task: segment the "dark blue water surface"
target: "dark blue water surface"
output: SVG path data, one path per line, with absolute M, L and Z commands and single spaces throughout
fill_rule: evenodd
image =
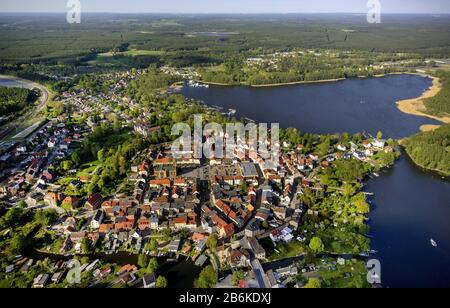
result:
M 432 83 L 431 79 L 414 75 L 393 75 L 381 78 L 361 79 L 354 79 L 331 83 L 296 85 L 266 88 L 236 87 L 226 87 L 212 86 L 208 88 L 198 88 L 184 87 L 183 94 L 188 97 L 202 100 L 207 104 L 220 106 L 226 109 L 237 109 L 237 117 L 247 117 L 259 122 L 271 122 L 279 123 L 284 127 L 296 127 L 304 132 L 317 133 L 327 133 L 346 132 L 353 133 L 365 131 L 374 134 L 381 130 L 389 137 L 400 138 L 417 133 L 421 124 L 435 124 L 439 122 L 425 118 L 405 114 L 398 110 L 395 102 L 401 100 L 420 96 Z
M 19 80 L 10 79 L 8 78 L 4 78 L 0 77 L 0 86 L 7 87 L 27 87 L 27 85 L 23 82 Z
M 396 165 L 378 178 L 368 182 L 367 190 L 376 193 L 374 198 L 375 206 L 372 210 L 370 223 L 372 238 L 372 248 L 379 252 L 374 257 L 381 261 L 382 269 L 382 279 L 384 287 L 450 287 L 450 183 L 439 176 L 424 171 L 414 165 L 407 156 L 403 155 Z M 436 248 L 431 245 L 430 239 L 434 239 L 438 244 Z
M 420 96 L 433 83 L 430 79 L 413 75 L 394 75 L 380 78 L 347 80 L 333 83 L 285 86 L 272 88 L 227 87 L 193 88 L 184 87 L 183 94 L 188 97 L 202 100 L 208 104 L 237 110 L 237 117 L 248 117 L 258 122 L 279 123 L 283 127 L 298 127 L 302 132 L 323 133 L 348 132 L 352 133 L 365 131 L 374 134 L 380 130 L 388 137 L 401 138 L 417 133 L 421 124 L 435 124 L 439 122 L 425 118 L 408 115 L 399 111 L 396 105 L 396 101 Z M 373 257 L 381 260 L 382 270 L 382 283 L 384 287 L 450 287 L 450 184 L 438 176 L 416 167 L 405 154 L 394 167 L 377 178 L 369 181 L 366 191 L 375 192 L 370 222 L 372 239 L 372 248 L 379 252 Z M 437 249 L 431 245 L 430 239 L 434 239 L 438 244 Z

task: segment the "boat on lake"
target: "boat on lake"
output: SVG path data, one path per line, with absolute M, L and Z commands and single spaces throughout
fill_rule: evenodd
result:
M 432 239 L 430 239 L 431 244 L 433 247 L 437 247 L 439 245 Z

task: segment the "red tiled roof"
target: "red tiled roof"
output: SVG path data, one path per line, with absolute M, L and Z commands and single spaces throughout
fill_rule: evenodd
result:
M 63 201 L 64 204 L 72 204 L 77 203 L 79 199 L 76 197 L 71 196 L 67 196 Z
M 181 185 L 186 184 L 186 180 L 183 178 L 176 178 L 178 179 L 174 179 L 174 185 Z
M 208 238 L 208 235 L 206 234 L 198 233 L 194 233 L 192 236 L 192 240 L 196 242 L 203 240 Z
M 173 159 L 169 157 L 165 157 L 165 158 L 156 159 L 154 162 L 155 165 L 173 164 L 174 160 Z
M 174 222 L 177 224 L 185 224 L 186 222 L 186 217 L 178 217 L 174 219 Z
M 170 186 L 170 180 L 168 179 L 162 179 L 158 180 L 152 180 L 150 181 L 150 185 L 165 186 Z

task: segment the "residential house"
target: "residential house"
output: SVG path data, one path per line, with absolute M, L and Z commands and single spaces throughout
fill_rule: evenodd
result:
M 246 267 L 250 266 L 250 256 L 249 252 L 245 249 L 241 248 L 241 249 L 232 250 L 228 258 L 228 261 L 231 267 L 235 268 Z
M 53 206 L 54 207 L 58 206 L 62 199 L 62 195 L 60 193 L 56 192 L 48 192 L 44 198 L 44 202 L 49 206 Z
M 256 258 L 264 260 L 266 257 L 266 253 L 265 249 L 261 246 L 257 239 L 253 237 L 252 237 L 248 239 L 248 241 L 249 245 L 253 251 L 254 254 Z
M 63 200 L 62 205 L 64 208 L 73 209 L 77 207 L 79 203 L 79 198 L 78 198 L 74 196 L 68 196 Z
M 85 204 L 85 207 L 90 210 L 96 210 L 100 207 L 103 202 L 103 198 L 102 197 L 99 193 L 96 193 L 90 196 Z
M 94 216 L 91 221 L 90 226 L 91 228 L 96 230 L 100 228 L 101 223 L 102 223 L 104 218 L 104 214 L 103 210 L 99 209 L 101 210 L 97 210 Z

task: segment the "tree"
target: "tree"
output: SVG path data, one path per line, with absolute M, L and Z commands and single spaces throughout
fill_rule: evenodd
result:
M 241 270 L 239 270 L 234 272 L 231 278 L 231 282 L 233 286 L 235 286 L 239 285 L 240 281 L 242 281 L 245 277 L 245 273 Z
M 148 265 L 148 259 L 147 255 L 143 254 L 140 254 L 138 257 L 138 264 L 140 268 L 146 268 Z
M 319 156 L 325 156 L 327 154 L 329 149 L 331 145 L 331 141 L 329 137 L 326 137 L 324 141 L 320 144 L 318 145 L 317 149 Z
M 378 131 L 377 135 L 377 139 L 382 139 L 383 137 L 383 133 L 380 131 Z
M 149 273 L 153 273 L 157 270 L 158 266 L 158 262 L 157 258 L 151 258 L 148 263 L 147 270 Z
M 85 236 L 82 240 L 81 245 L 82 253 L 84 254 L 88 254 L 90 249 L 90 240 L 86 237 Z
M 266 230 L 269 228 L 269 223 L 268 222 L 264 220 L 265 221 L 261 222 L 261 227 Z
M 21 200 L 18 202 L 18 205 L 19 207 L 24 209 L 27 208 L 27 205 L 25 201 Z
M 97 157 L 100 162 L 104 162 L 105 158 L 106 158 L 105 154 L 105 150 L 103 149 L 99 150 L 97 153 Z
M 370 212 L 370 207 L 368 203 L 364 200 L 360 199 L 361 200 L 357 200 L 354 202 L 358 212 L 362 214 L 366 214 Z
M 75 152 L 71 155 L 71 159 L 73 163 L 77 166 L 81 163 L 81 159 L 78 153 L 76 152 Z
M 215 234 L 211 234 L 208 238 L 206 244 L 206 246 L 212 251 L 216 251 L 218 240 L 217 236 Z
M 54 210 L 42 210 L 44 211 L 40 211 L 36 212 L 35 217 L 36 222 L 45 227 L 49 225 L 57 220 L 58 216 L 57 212 Z
M 347 183 L 343 185 L 342 190 L 343 194 L 345 197 L 349 197 L 353 196 L 356 192 L 356 190 L 352 184 Z
M 64 105 L 60 102 L 53 102 L 51 108 L 52 106 L 52 113 L 51 115 L 55 118 L 62 114 L 64 111 Z
M 324 251 L 324 245 L 322 241 L 319 237 L 313 237 L 310 242 L 309 246 L 312 251 L 316 253 L 320 253 Z
M 243 181 L 241 181 L 240 190 L 241 194 L 242 192 L 243 194 L 248 192 L 248 185 L 246 181 L 244 179 Z
M 320 183 L 324 186 L 328 186 L 330 183 L 330 179 L 329 175 L 325 174 L 322 174 L 320 177 Z
M 30 244 L 30 243 L 29 239 L 25 235 L 21 233 L 16 233 L 12 238 L 10 242 L 9 249 L 11 252 L 17 254 L 22 253 L 27 249 Z
M 25 215 L 26 211 L 22 208 L 16 207 L 8 210 L 6 214 L 2 217 L 0 219 L 0 226 L 5 227 L 11 227 L 15 225 L 20 223 L 21 218 Z
M 195 287 L 197 288 L 201 288 L 205 289 L 206 288 L 210 288 L 214 287 L 217 283 L 218 279 L 217 274 L 215 270 L 212 265 L 209 265 L 203 269 L 200 274 L 198 279 L 195 282 Z
M 158 241 L 157 243 L 156 239 L 153 238 L 150 240 L 151 241 L 147 243 L 146 248 L 147 250 L 151 251 L 155 251 L 158 247 Z
M 119 172 L 121 175 L 125 175 L 127 170 L 127 163 L 125 157 L 121 155 L 120 157 L 119 155 L 118 162 L 119 168 Z
M 172 234 L 172 230 L 170 229 L 164 229 L 162 233 L 163 233 L 163 238 L 161 238 L 165 241 L 167 241 L 171 240 Z
M 321 288 L 321 281 L 319 279 L 315 278 L 309 278 L 307 283 L 304 287 L 304 288 L 311 289 L 316 289 Z
M 70 161 L 66 160 L 62 162 L 61 165 L 60 165 L 63 170 L 67 172 L 68 171 L 71 169 L 72 169 L 72 161 Z
M 168 283 L 167 279 L 163 276 L 158 276 L 156 280 L 156 288 L 167 288 L 168 284 Z
M 186 229 L 182 229 L 179 234 L 180 238 L 183 239 L 187 239 L 189 237 L 190 233 L 190 231 Z

